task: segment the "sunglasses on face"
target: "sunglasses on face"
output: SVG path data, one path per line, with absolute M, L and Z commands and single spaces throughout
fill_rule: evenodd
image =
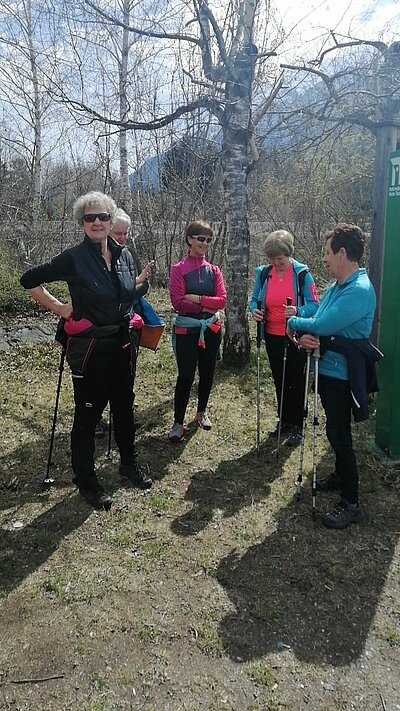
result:
M 84 223 L 85 222 L 90 223 L 94 223 L 97 217 L 101 222 L 106 222 L 110 220 L 110 214 L 108 213 L 102 212 L 104 213 L 87 214 L 83 216 Z
M 201 235 L 192 235 L 192 239 L 193 238 L 202 243 L 207 242 L 205 243 L 210 244 L 212 241 L 212 237 L 200 234 Z

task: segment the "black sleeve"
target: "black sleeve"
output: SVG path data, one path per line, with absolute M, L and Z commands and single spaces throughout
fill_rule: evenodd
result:
M 26 289 L 32 289 L 44 283 L 50 283 L 56 281 L 72 281 L 74 274 L 74 263 L 68 249 L 49 262 L 30 269 L 23 274 L 20 279 L 21 285 Z

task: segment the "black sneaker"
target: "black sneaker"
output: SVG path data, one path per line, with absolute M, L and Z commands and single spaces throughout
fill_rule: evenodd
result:
M 87 503 L 97 509 L 102 510 L 110 510 L 112 505 L 112 498 L 100 485 L 96 489 L 79 487 L 78 488 L 80 495 L 84 498 Z
M 153 482 L 150 473 L 148 465 L 141 465 L 136 462 L 132 464 L 120 464 L 119 468 L 119 472 L 120 476 L 130 481 L 136 485 L 143 489 L 147 489 L 151 488 Z
M 326 527 L 334 529 L 345 529 L 350 525 L 359 521 L 361 517 L 361 509 L 359 504 L 351 504 L 346 500 L 342 498 L 335 506 L 333 510 L 322 517 L 322 522 Z
M 288 446 L 293 447 L 297 446 L 301 444 L 302 434 L 302 429 L 298 425 L 294 425 L 290 433 L 288 438 L 286 439 L 285 444 Z
M 316 486 L 317 491 L 323 492 L 327 492 L 340 490 L 341 486 L 341 481 L 335 471 L 329 475 L 318 480 Z

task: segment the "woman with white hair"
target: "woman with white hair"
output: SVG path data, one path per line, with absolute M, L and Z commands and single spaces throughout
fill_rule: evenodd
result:
M 77 198 L 73 210 L 74 217 L 84 233 L 83 241 L 78 245 L 64 251 L 49 262 L 28 270 L 21 278 L 21 284 L 39 304 L 66 320 L 65 328 L 68 338 L 66 357 L 71 368 L 74 391 L 75 409 L 71 440 L 73 480 L 82 496 L 96 508 L 110 508 L 112 499 L 99 484 L 94 467 L 94 431 L 103 411 L 109 401 L 113 417 L 115 439 L 120 453 L 119 475 L 143 488 L 151 487 L 152 481 L 147 468 L 139 465 L 134 442 L 133 393 L 134 368 L 136 356 L 135 347 L 130 345 L 129 332 L 129 314 L 137 297 L 135 266 L 131 254 L 109 237 L 117 208 L 112 198 L 100 192 L 92 192 Z M 71 303 L 62 303 L 42 285 L 55 281 L 67 281 Z
M 132 222 L 130 217 L 122 208 L 117 208 L 112 220 L 110 235 L 120 246 L 127 246 L 129 239 L 129 234 Z M 154 266 L 154 260 L 147 263 L 141 272 L 136 278 L 136 285 L 142 284 L 149 278 L 151 271 Z

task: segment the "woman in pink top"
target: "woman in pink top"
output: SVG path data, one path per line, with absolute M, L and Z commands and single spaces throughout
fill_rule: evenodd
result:
M 168 436 L 170 441 L 174 443 L 180 442 L 184 436 L 184 418 L 197 365 L 199 372 L 196 420 L 201 428 L 207 430 L 211 429 L 211 423 L 207 415 L 206 410 L 213 381 L 216 360 L 221 340 L 221 325 L 218 310 L 224 308 L 226 303 L 226 292 L 222 274 L 219 267 L 206 261 L 205 256 L 212 241 L 213 232 L 211 226 L 206 222 L 199 220 L 190 223 L 186 228 L 185 240 L 189 249 L 186 257 L 171 267 L 169 286 L 171 302 L 178 314 L 175 320 L 173 330 L 174 347 L 178 368 L 178 376 L 175 389 L 174 408 L 174 422 Z
M 262 322 L 262 336 L 265 344 L 275 386 L 279 416 L 281 400 L 283 360 L 286 335 L 286 320 L 291 316 L 296 315 L 312 317 L 318 308 L 318 298 L 314 280 L 306 265 L 293 259 L 294 239 L 290 233 L 284 230 L 277 230 L 268 235 L 263 246 L 269 265 L 257 267 L 253 292 L 249 307 L 254 320 Z M 289 340 L 288 345 L 282 413 L 282 433 L 289 435 L 285 443 L 293 447 L 300 443 L 303 413 L 305 353 Z M 291 300 L 292 306 L 286 306 L 289 296 Z M 272 434 L 277 436 L 278 426 Z

